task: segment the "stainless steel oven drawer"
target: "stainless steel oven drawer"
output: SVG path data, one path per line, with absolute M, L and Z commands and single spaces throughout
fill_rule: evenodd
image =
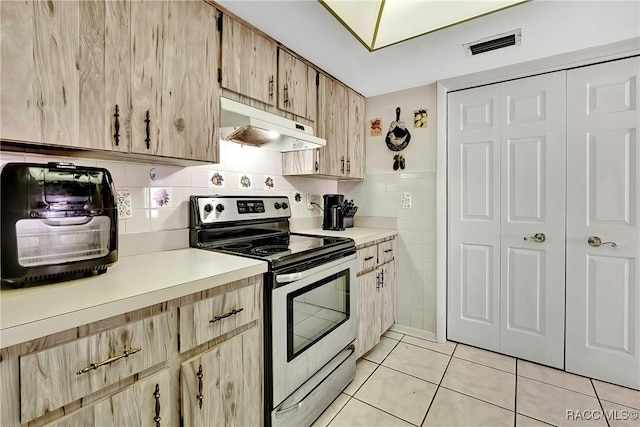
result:
M 311 425 L 354 378 L 356 366 L 355 347 L 351 344 L 336 356 L 297 390 L 273 410 L 271 414 L 272 427 L 302 427 Z

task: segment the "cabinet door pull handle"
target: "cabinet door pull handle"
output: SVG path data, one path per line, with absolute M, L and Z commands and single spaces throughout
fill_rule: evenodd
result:
M 125 351 L 121 354 L 107 359 L 97 363 L 93 363 L 77 372 L 76 374 L 79 375 L 83 374 L 92 370 L 95 370 L 102 366 L 108 365 L 117 361 L 123 358 L 127 358 L 131 355 L 141 351 L 141 348 L 137 348 L 129 351 Z
M 289 100 L 288 91 L 288 84 L 285 83 L 284 88 L 284 101 L 282 101 L 286 104 L 288 104 Z
M 155 415 L 154 420 L 156 427 L 160 427 L 160 420 L 161 422 L 160 412 L 161 408 L 160 403 L 160 399 L 159 384 L 155 384 L 155 390 L 153 394 L 153 396 L 155 400 Z
M 343 156 L 341 159 L 341 173 L 343 173 L 344 175 L 345 169 L 345 160 Z
M 269 79 L 269 97 L 270 99 L 273 98 L 274 86 L 274 77 L 272 74 Z
M 348 157 L 347 162 L 347 173 L 350 173 L 350 160 Z
M 373 256 L 367 256 L 369 257 L 365 257 L 364 260 L 365 261 L 369 261 L 373 259 L 375 257 Z
M 380 274 L 376 274 L 376 288 L 379 292 L 380 286 Z
M 145 140 L 147 149 L 150 149 L 150 114 L 148 109 L 146 112 L 145 120 L 144 120 L 146 124 L 146 136 Z
M 384 270 L 382 270 L 380 274 L 381 274 L 381 284 L 383 288 L 384 286 Z
M 199 403 L 199 408 L 202 409 L 203 401 L 203 396 L 202 392 L 203 388 L 203 376 L 202 367 L 200 364 L 199 367 L 198 371 L 196 375 L 198 379 L 198 395 L 195 397 L 198 399 Z
M 117 103 L 115 106 L 115 112 L 113 117 L 115 118 L 114 127 L 115 131 L 114 136 L 114 141 L 116 146 L 120 145 L 119 144 L 119 140 L 120 136 L 119 132 L 120 128 L 119 117 L 119 107 Z
M 393 249 L 388 249 L 384 250 L 384 253 L 389 253 L 393 251 Z
M 315 172 L 317 173 L 319 170 L 319 164 L 316 160 L 315 165 Z
M 209 321 L 209 323 L 214 323 L 221 320 L 241 312 L 245 309 L 244 308 L 240 308 L 238 309 L 234 309 L 231 311 L 226 313 L 219 316 L 214 316 L 212 320 Z

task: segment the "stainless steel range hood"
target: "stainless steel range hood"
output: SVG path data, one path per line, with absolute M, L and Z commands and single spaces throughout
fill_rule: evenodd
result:
M 221 115 L 220 119 L 221 135 L 224 140 L 233 141 L 237 143 L 263 147 L 284 152 L 319 148 L 326 145 L 326 140 L 314 136 L 312 127 L 276 115 L 226 98 L 221 97 Z

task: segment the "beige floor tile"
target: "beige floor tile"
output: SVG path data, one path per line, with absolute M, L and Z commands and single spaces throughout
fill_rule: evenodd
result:
M 373 407 L 352 397 L 331 422 L 328 426 L 333 427 L 393 427 L 397 426 L 402 427 L 408 427 L 412 425 L 404 421 Z
M 511 373 L 515 373 L 516 362 L 515 358 L 484 350 L 468 346 L 462 344 L 458 344 L 454 352 L 453 356 L 459 358 L 474 362 L 498 369 Z
M 547 427 L 551 425 L 549 424 L 520 414 L 516 414 L 516 427 Z
M 636 409 L 640 409 L 640 391 L 632 390 L 632 389 L 619 386 L 595 380 L 593 380 L 593 383 L 597 392 L 598 397 L 602 400 L 616 403 Z
M 355 376 L 351 383 L 347 386 L 343 393 L 352 396 L 369 377 L 379 365 L 362 358 L 357 361 L 356 366 L 356 371 Z
M 421 347 L 440 352 L 445 354 L 452 355 L 456 347 L 456 343 L 450 341 L 443 343 L 439 343 L 410 336 L 405 335 L 402 340 L 402 341 Z
M 562 426 L 578 426 L 582 427 L 597 426 L 607 427 L 604 419 L 579 419 L 583 411 L 600 411 L 600 406 L 596 398 L 572 391 L 523 377 L 519 377 L 517 383 L 517 412 L 524 415 L 552 424 Z
M 514 413 L 510 411 L 453 391 L 440 387 L 437 393 L 423 425 L 431 427 L 457 426 L 464 427 L 480 426 L 484 427 L 489 426 L 496 427 L 505 426 L 513 426 L 514 422 Z
M 584 377 L 572 374 L 556 369 L 551 368 L 521 360 L 518 360 L 517 364 L 518 368 L 518 376 L 522 376 L 574 391 L 589 395 L 595 398 L 595 394 L 593 387 L 589 378 Z
M 322 414 L 312 425 L 311 427 L 326 427 L 333 419 L 349 400 L 351 397 L 343 393 L 341 393 Z
M 395 416 L 416 425 L 422 422 L 433 397 L 437 389 L 437 385 L 428 382 L 383 366 L 380 366 L 369 378 L 358 391 L 354 397 Z
M 509 410 L 514 410 L 515 402 L 515 382 L 517 377 L 513 374 L 468 361 L 460 359 L 453 358 L 447 369 L 441 384 L 442 386 L 468 395 L 502 407 Z
M 398 342 L 398 341 L 385 337 L 381 337 L 380 342 L 372 349 L 362 357 L 372 362 L 380 364 L 389 354 L 391 352 Z
M 609 421 L 610 427 L 638 427 L 640 424 L 640 410 L 628 407 L 607 401 L 600 401 L 605 412 L 605 415 Z
M 383 365 L 417 377 L 436 384 L 439 383 L 450 360 L 450 356 L 440 353 L 425 349 L 406 343 L 400 342 L 383 362 Z
M 388 330 L 382 335 L 385 337 L 399 341 L 403 338 L 404 335 L 403 334 Z

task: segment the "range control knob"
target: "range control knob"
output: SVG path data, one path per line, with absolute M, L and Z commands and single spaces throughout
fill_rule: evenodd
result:
M 275 202 L 274 204 L 274 208 L 277 210 L 281 208 L 282 207 L 280 203 L 279 202 Z
M 213 206 L 211 204 L 207 203 L 204 207 L 204 211 L 208 213 L 209 213 L 213 210 Z
M 282 203 L 281 207 L 284 209 L 287 209 L 288 208 L 288 204 L 286 203 Z
M 221 212 L 225 209 L 223 204 L 219 203 L 216 206 L 216 210 L 217 212 Z

